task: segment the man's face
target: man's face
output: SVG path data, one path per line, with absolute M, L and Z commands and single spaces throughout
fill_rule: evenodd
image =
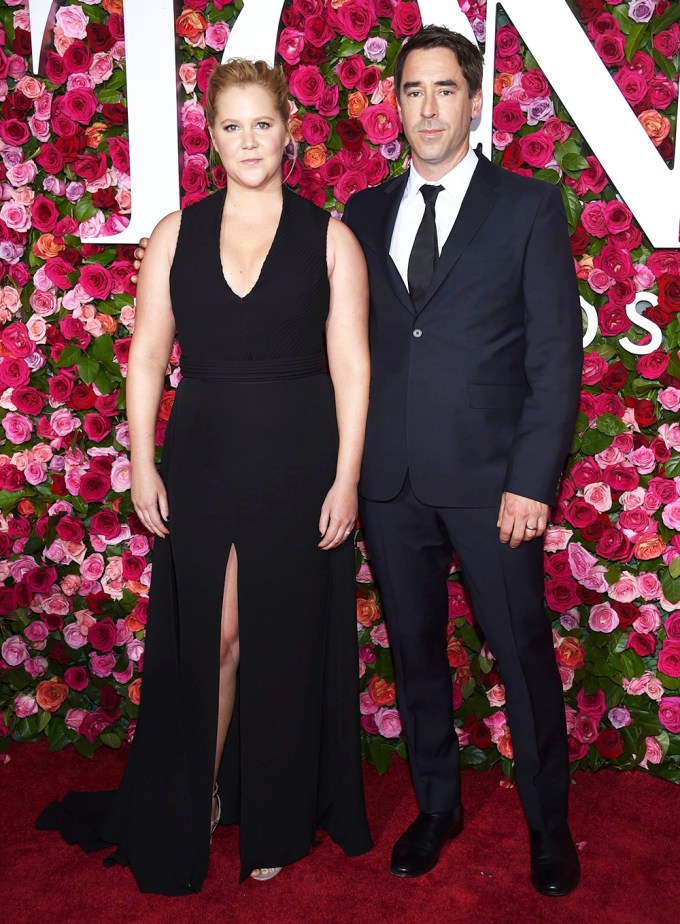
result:
M 405 134 L 410 144 L 415 168 L 426 179 L 438 179 L 454 167 L 468 152 L 471 123 L 481 113 L 482 95 L 479 90 L 470 97 L 467 83 L 454 52 L 446 48 L 416 49 L 406 58 L 402 75 L 399 108 Z

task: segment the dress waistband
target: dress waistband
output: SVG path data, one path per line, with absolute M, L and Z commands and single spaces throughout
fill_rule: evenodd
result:
M 321 374 L 327 371 L 325 353 L 319 353 L 308 356 L 284 359 L 268 360 L 197 362 L 182 358 L 180 365 L 183 378 L 192 378 L 242 383 L 257 381 L 270 381 Z

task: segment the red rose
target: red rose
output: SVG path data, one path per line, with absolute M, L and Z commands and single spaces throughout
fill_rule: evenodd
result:
M 659 303 L 662 308 L 668 311 L 680 311 L 680 276 L 675 274 L 663 273 L 658 277 L 659 295 Z
M 352 55 L 341 60 L 337 66 L 336 71 L 342 85 L 347 89 L 354 89 L 361 75 L 367 67 L 362 56 L 358 55 Z
M 18 358 L 6 356 L 0 359 L 0 383 L 10 387 L 26 385 L 30 378 L 30 369 L 26 362 L 23 358 Z
M 75 135 L 81 135 L 82 131 L 76 124 L 63 110 L 57 109 L 53 114 L 51 123 L 53 131 L 60 137 L 65 137 Z
M 7 119 L 0 122 L 0 137 L 9 145 L 21 146 L 27 142 L 30 135 L 28 128 L 23 122 L 16 119 Z
M 613 760 L 620 756 L 623 752 L 623 739 L 620 730 L 611 728 L 613 729 L 602 729 L 599 733 L 598 737 L 594 744 L 597 751 L 605 760 Z
M 90 743 L 94 743 L 97 737 L 108 727 L 112 724 L 112 718 L 101 709 L 97 709 L 94 713 L 86 713 L 79 727 L 79 734 L 85 737 Z
M 115 645 L 117 636 L 117 628 L 111 617 L 107 617 L 91 625 L 88 630 L 88 641 L 92 647 L 99 651 L 104 652 L 111 651 Z
M 113 166 L 122 173 L 129 174 L 130 170 L 129 143 L 127 139 L 113 136 L 108 141 L 108 145 L 109 153 Z M 207 142 L 205 147 L 200 150 L 204 151 L 207 150 L 208 146 Z
M 33 593 L 48 593 L 57 580 L 57 573 L 55 568 L 51 566 L 43 566 L 33 569 L 25 573 L 22 580 L 28 589 Z
M 370 105 L 361 112 L 359 119 L 370 142 L 377 145 L 389 143 L 397 138 L 401 129 L 401 121 L 398 114 L 390 105 L 384 103 L 375 105 Z
M 109 596 L 103 591 L 100 591 L 91 593 L 86 596 L 86 602 L 87 608 L 97 615 L 101 614 L 110 600 Z
M 36 389 L 30 386 L 20 386 L 12 390 L 12 401 L 19 412 L 33 416 L 37 416 L 42 410 L 44 402 L 44 395 Z
M 48 80 L 53 84 L 58 86 L 64 83 L 68 76 L 68 71 L 61 56 L 52 51 L 48 51 L 45 68 L 45 72 Z
M 81 155 L 75 158 L 71 168 L 77 176 L 89 182 L 99 179 L 106 173 L 107 167 L 107 161 L 105 153 L 95 154 Z
M 398 2 L 393 12 L 392 29 L 397 38 L 402 39 L 407 36 L 413 35 L 422 27 L 422 21 L 420 11 L 417 3 L 409 2 Z
M 602 473 L 602 480 L 614 490 L 619 492 L 632 491 L 639 485 L 639 474 L 633 465 L 624 462 L 620 462 L 605 468 Z
M 587 252 L 590 244 L 590 236 L 585 230 L 581 224 L 579 223 L 570 239 L 571 243 L 572 254 L 575 256 L 580 256 Z
M 64 676 L 64 680 L 71 690 L 72 689 L 81 692 L 85 690 L 89 684 L 90 680 L 87 671 L 82 667 L 76 666 L 72 666 L 65 671 Z
M 131 337 L 123 337 L 125 338 L 120 338 L 114 341 L 113 348 L 116 360 L 120 365 L 128 363 L 129 352 L 131 341 Z
M 357 89 L 365 94 L 369 96 L 374 92 L 378 85 L 381 73 L 378 67 L 373 66 L 369 66 L 362 73 L 357 83 Z
M 60 517 L 55 527 L 57 535 L 63 540 L 67 542 L 79 542 L 83 540 L 85 533 L 84 527 L 81 520 L 73 516 L 67 515 Z
M 133 555 L 129 550 L 124 550 L 122 560 L 122 571 L 124 580 L 138 581 L 141 576 L 146 566 L 146 560 L 142 557 Z
M 94 514 L 91 520 L 90 531 L 93 534 L 100 535 L 109 540 L 116 538 L 121 533 L 121 525 L 114 511 L 110 510 L 102 510 Z
M 344 147 L 350 151 L 359 151 L 364 141 L 364 134 L 357 119 L 350 119 L 348 120 L 339 120 L 336 125 L 336 131 Z
M 105 120 L 111 124 L 116 126 L 125 125 L 128 119 L 127 113 L 127 109 L 122 103 L 107 103 L 102 105 L 101 110 L 101 114 Z
M 197 69 L 197 85 L 200 92 L 205 93 L 206 92 L 208 80 L 212 71 L 218 64 L 216 57 L 208 57 L 199 63 Z
M 578 497 L 574 497 L 565 508 L 565 517 L 570 524 L 579 529 L 593 522 L 598 516 L 598 512 L 596 508 L 582 498 Z
M 334 32 L 330 27 L 326 19 L 321 15 L 314 15 L 306 19 L 304 25 L 304 38 L 312 45 L 316 47 L 321 48 L 327 44 L 334 36 Z
M 523 156 L 521 146 L 518 139 L 513 139 L 503 152 L 502 161 L 503 166 L 508 170 L 515 171 L 520 168 L 523 163 Z
M 604 530 L 596 548 L 596 554 L 609 561 L 629 561 L 633 553 L 633 545 L 623 532 L 613 527 Z
M 625 62 L 625 36 L 620 33 L 608 32 L 597 36 L 595 40 L 595 48 L 605 65 L 609 67 L 621 65 Z
M 102 415 L 97 413 L 92 413 L 85 416 L 83 426 L 88 438 L 97 443 L 100 442 L 108 436 L 111 430 L 112 425 L 110 420 Z
M 118 718 L 120 715 L 118 708 L 120 700 L 120 696 L 111 685 L 105 684 L 100 690 L 100 705 L 102 710 L 114 718 Z
M 609 242 L 595 258 L 594 265 L 605 272 L 611 277 L 616 280 L 624 280 L 630 277 L 634 271 L 631 257 L 628 251 Z
M 86 503 L 99 502 L 103 501 L 110 487 L 110 478 L 105 477 L 102 473 L 95 471 L 85 472 L 81 479 L 79 487 L 79 494 Z
M 198 194 L 202 193 L 206 190 L 208 183 L 207 172 L 197 164 L 189 162 L 183 169 L 181 179 L 181 185 L 189 194 Z
M 63 57 L 64 65 L 69 73 L 85 73 L 89 68 L 93 59 L 92 53 L 86 44 L 80 40 L 73 40 L 71 44 L 65 49 Z
M 334 186 L 334 195 L 338 201 L 344 203 L 356 192 L 367 188 L 368 182 L 365 173 L 357 170 L 347 170 L 339 179 Z
M 62 371 L 50 379 L 48 384 L 50 397 L 53 401 L 59 404 L 65 403 L 69 398 L 73 390 L 74 384 L 72 377 L 67 373 Z
M 23 486 L 25 482 L 25 474 L 12 463 L 8 463 L 0 466 L 0 490 L 6 490 L 12 492 L 19 491 Z
M 497 52 L 502 56 L 507 56 L 515 54 L 520 51 L 519 37 L 518 33 L 514 26 L 510 25 L 505 25 L 498 30 L 496 38 L 496 46 Z
M 617 361 L 609 367 L 608 371 L 601 380 L 600 385 L 603 390 L 609 392 L 615 392 L 623 388 L 626 382 L 628 373 L 626 369 L 620 361 Z
M 513 134 L 526 124 L 526 117 L 519 104 L 516 100 L 501 100 L 494 108 L 492 117 L 493 125 L 497 130 Z
M 210 143 L 208 133 L 196 126 L 188 125 L 182 133 L 181 139 L 184 150 L 191 155 L 199 153 L 203 153 L 207 151 Z M 128 163 L 128 169 L 123 172 L 129 172 L 129 160 Z
M 40 193 L 35 198 L 31 205 L 31 210 L 33 225 L 37 230 L 44 232 L 53 231 L 59 219 L 59 213 L 55 203 Z
M 656 638 L 652 633 L 644 634 L 634 632 L 629 635 L 626 648 L 631 648 L 639 655 L 644 658 L 652 655 L 656 648 Z
M 546 602 L 549 608 L 557 612 L 565 613 L 570 609 L 576 606 L 581 602 L 579 592 L 578 584 L 573 578 L 567 577 L 567 578 L 547 580 L 545 584 L 545 596 Z
M 677 54 L 680 49 L 680 28 L 676 22 L 668 29 L 657 33 L 653 38 L 653 44 L 654 48 L 667 58 L 671 59 Z
M 80 124 L 85 125 L 89 125 L 97 109 L 97 100 L 92 90 L 84 88 L 76 88 L 67 91 L 61 99 L 62 111 L 69 117 Z
M 640 399 L 633 404 L 633 407 L 636 421 L 640 427 L 646 427 L 653 426 L 657 421 L 654 403 L 648 399 Z
M 671 451 L 660 437 L 654 437 L 651 442 L 650 446 L 658 462 L 665 462 L 671 457 Z
M 107 187 L 109 188 L 96 190 L 92 195 L 92 204 L 95 208 L 110 211 L 119 212 L 120 208 L 116 199 L 115 187 Z
M 56 146 L 64 162 L 68 164 L 74 163 L 85 146 L 85 137 L 79 134 L 71 134 L 56 138 Z
M 607 303 L 598 309 L 598 319 L 601 334 L 606 337 L 611 337 L 616 336 L 629 330 L 632 325 L 632 321 L 628 317 L 623 306 Z
M 116 42 L 111 34 L 109 29 L 106 25 L 97 23 L 89 22 L 86 28 L 87 39 L 90 46 L 94 52 L 101 52 L 110 50 Z
M 306 142 L 311 145 L 315 145 L 325 142 L 329 136 L 330 132 L 330 125 L 326 119 L 316 114 L 308 113 L 303 118 L 300 128 L 303 137 Z
M 85 329 L 80 319 L 69 315 L 59 322 L 59 328 L 65 339 L 70 341 L 74 341 L 83 349 L 87 348 L 91 341 L 92 337 Z

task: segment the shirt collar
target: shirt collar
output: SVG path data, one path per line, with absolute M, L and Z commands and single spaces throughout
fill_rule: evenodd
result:
M 449 193 L 459 199 L 466 190 L 478 163 L 478 158 L 470 146 L 466 155 L 455 167 L 435 182 L 426 180 L 420 176 L 412 163 L 409 169 L 409 176 L 402 200 L 410 203 L 415 200 L 419 193 L 420 188 L 423 184 L 440 185 Z

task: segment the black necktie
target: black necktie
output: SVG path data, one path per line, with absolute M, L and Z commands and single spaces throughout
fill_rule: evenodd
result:
M 425 209 L 423 217 L 415 238 L 408 265 L 408 284 L 412 299 L 416 304 L 423 297 L 430 283 L 439 254 L 435 215 L 435 205 L 438 194 L 445 187 L 425 184 L 419 190 L 425 201 Z

